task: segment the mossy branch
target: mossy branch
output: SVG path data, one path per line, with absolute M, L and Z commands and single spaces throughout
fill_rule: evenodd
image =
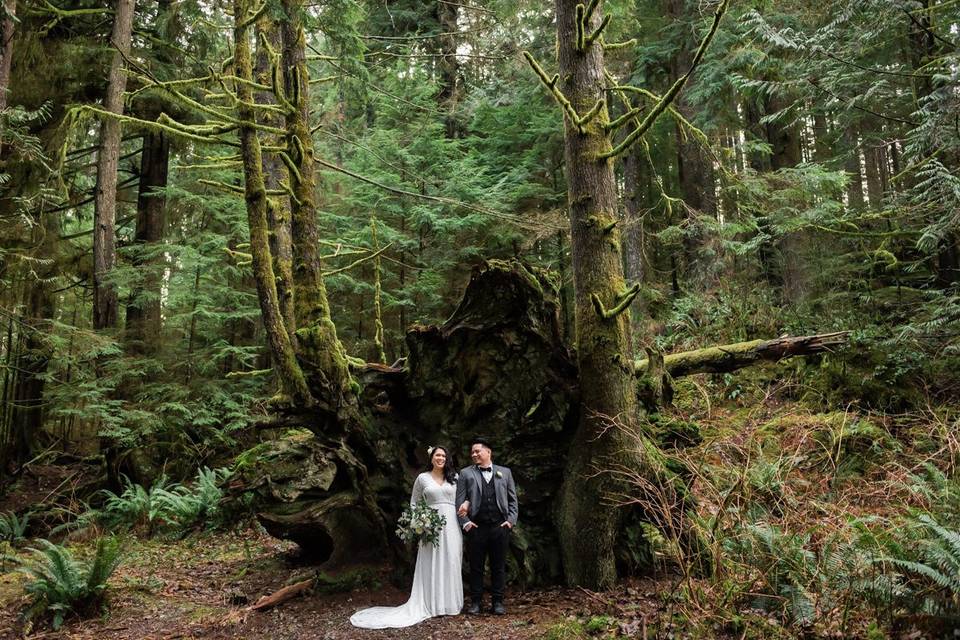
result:
M 253 257 L 251 253 L 233 250 L 228 247 L 224 247 L 224 251 L 230 258 L 234 259 L 236 265 L 241 266 L 252 264 Z
M 75 9 L 69 10 L 60 8 L 54 5 L 50 2 L 46 0 L 42 0 L 43 10 L 47 12 L 52 13 L 62 18 L 67 17 L 73 17 L 85 15 L 90 15 L 111 14 L 115 12 L 111 9 L 103 8 Z
M 302 178 L 298 166 L 287 152 L 279 152 L 278 154 L 281 160 L 287 168 L 290 174 L 298 183 L 302 182 Z
M 575 16 L 576 38 L 575 49 L 582 52 L 585 48 L 585 30 L 586 30 L 584 17 L 585 15 L 585 5 L 581 4 L 577 4 L 575 8 Z
M 224 376 L 227 378 L 257 377 L 273 373 L 273 368 L 269 369 L 261 369 L 246 371 L 233 371 L 229 372 Z
M 597 315 L 604 319 L 614 319 L 626 310 L 639 293 L 641 288 L 640 283 L 636 283 L 631 287 L 618 296 L 617 304 L 609 310 L 605 308 L 599 297 L 596 293 L 591 294 L 591 300 Z
M 592 45 L 601 35 L 603 31 L 607 26 L 610 21 L 611 17 L 609 14 L 604 16 L 600 24 L 597 29 L 593 31 L 590 35 L 586 37 L 586 46 Z
M 241 194 L 245 194 L 245 190 L 244 187 L 237 185 L 232 185 L 219 181 L 204 179 L 198 179 L 198 183 L 217 188 L 229 192 Z M 266 190 L 265 193 L 268 196 L 283 196 L 287 195 L 287 191 L 283 190 Z
M 217 163 L 207 163 L 183 165 L 173 165 L 173 169 L 180 171 L 209 170 L 215 170 L 230 169 L 242 165 L 242 161 L 238 160 L 233 160 Z
M 614 43 L 608 43 L 604 41 L 601 42 L 603 47 L 605 51 L 611 51 L 623 49 L 637 44 L 637 40 L 634 38 L 630 38 L 632 39 L 626 41 Z
M 240 23 L 239 28 L 246 28 L 255 23 L 265 12 L 269 4 L 266 0 L 264 0 L 259 7 L 254 10 L 249 16 Z
M 671 116 L 680 124 L 683 129 L 692 133 L 696 139 L 700 141 L 705 146 L 709 144 L 708 138 L 704 132 L 693 124 L 671 105 L 668 110 Z M 662 98 L 653 92 L 643 88 L 630 85 L 614 85 L 610 89 L 621 93 L 626 92 L 636 93 L 655 103 L 660 101 Z M 624 102 L 629 105 L 629 100 Z M 611 80 L 613 76 L 608 76 Z
M 213 75 L 208 75 L 178 80 L 168 81 L 160 81 L 153 79 L 147 84 L 134 91 L 127 94 L 127 100 L 131 99 L 143 92 L 153 89 L 161 89 L 169 87 L 186 87 L 203 83 L 208 82 L 213 79 Z
M 709 45 L 717 32 L 722 17 L 726 11 L 729 0 L 722 0 L 716 11 L 710 29 L 701 42 L 687 72 L 679 78 L 674 83 L 642 121 L 622 142 L 610 151 L 600 155 L 599 159 L 608 159 L 621 154 L 628 149 L 649 130 L 664 111 L 668 109 L 694 71 L 699 65 Z
M 588 36 L 586 35 L 592 15 L 598 5 L 599 0 L 591 0 L 588 5 L 577 4 L 575 8 L 575 15 L 576 37 L 575 49 L 582 52 L 595 41 L 600 37 L 601 33 L 610 21 L 610 15 L 604 17 L 600 25 L 593 33 Z
M 328 277 L 351 269 L 359 265 L 368 260 L 377 258 L 393 245 L 391 243 L 372 253 L 356 260 L 343 267 L 322 273 L 324 278 Z
M 645 109 L 638 107 L 634 107 L 621 116 L 606 124 L 605 127 L 606 131 L 611 131 L 615 130 L 630 120 L 641 114 Z
M 583 20 L 584 20 L 584 24 L 588 24 L 593 14 L 599 3 L 599 0 L 590 0 L 586 7 Z
M 602 97 L 585 115 L 580 116 L 570 102 L 557 86 L 559 79 L 559 73 L 549 78 L 546 73 L 529 52 L 524 51 L 523 55 L 543 83 L 550 91 L 567 116 L 578 129 L 580 133 L 584 133 L 584 126 L 592 119 L 601 112 L 605 102 Z
M 166 114 L 161 114 L 157 121 L 150 121 L 111 112 L 92 105 L 82 105 L 69 110 L 69 117 L 74 118 L 85 112 L 105 118 L 113 118 L 123 123 L 151 131 L 166 133 L 170 135 L 199 142 L 211 144 L 225 142 L 215 136 L 236 129 L 236 125 L 224 125 L 217 127 L 202 127 L 194 125 L 185 125 L 174 120 Z M 65 117 L 64 122 L 72 122 Z

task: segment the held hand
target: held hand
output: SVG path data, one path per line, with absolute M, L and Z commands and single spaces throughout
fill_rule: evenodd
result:
M 468 522 L 463 528 L 464 532 L 468 532 L 477 527 L 477 525 L 472 522 Z
M 503 527 L 507 527 L 505 528 L 512 529 L 513 527 L 513 523 L 512 525 L 509 521 L 505 521 L 499 526 Z
M 460 517 L 464 517 L 467 515 L 469 508 L 469 501 L 465 501 L 465 502 L 461 504 L 456 514 Z

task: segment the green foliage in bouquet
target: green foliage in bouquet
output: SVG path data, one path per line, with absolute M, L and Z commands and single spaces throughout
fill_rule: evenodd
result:
M 421 543 L 428 542 L 437 547 L 439 535 L 446 522 L 446 518 L 422 499 L 417 503 L 405 509 L 398 522 L 397 535 L 406 542 L 412 541 Z

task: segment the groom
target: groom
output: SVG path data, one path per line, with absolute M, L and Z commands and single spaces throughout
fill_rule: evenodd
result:
M 506 557 L 509 545 L 510 532 L 516 524 L 518 516 L 518 501 L 514 482 L 510 469 L 492 464 L 492 448 L 485 440 L 477 438 L 471 442 L 470 456 L 474 464 L 461 470 L 457 484 L 455 504 L 459 505 L 458 518 L 467 542 L 469 565 L 469 584 L 471 595 L 471 603 L 466 613 L 479 614 L 481 610 L 484 566 L 488 555 L 490 559 L 491 571 L 492 613 L 502 615 L 506 613 L 503 602 L 505 589 Z

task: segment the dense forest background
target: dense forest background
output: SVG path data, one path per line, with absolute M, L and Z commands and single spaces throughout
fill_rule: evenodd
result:
M 562 104 L 544 86 L 557 66 L 557 12 L 543 2 L 422 0 L 230 3 L 191 0 L 136 2 L 3 0 L 0 69 L 0 473 L 9 491 L 35 467 L 95 461 L 102 474 L 83 498 L 106 510 L 99 489 L 148 488 L 162 478 L 185 489 L 201 469 L 231 467 L 237 455 L 284 434 L 269 418 L 288 395 L 297 403 L 263 308 L 240 123 L 259 118 L 271 242 L 280 286 L 286 272 L 283 236 L 308 202 L 328 315 L 351 371 L 376 363 L 402 367 L 411 350 L 410 329 L 441 324 L 456 311 L 473 270 L 492 260 L 518 261 L 555 282 L 562 341 L 576 348 L 577 296 Z M 622 275 L 638 286 L 628 298 L 630 361 L 759 339 L 845 332 L 845 345 L 817 356 L 673 379 L 672 400 L 658 396 L 646 410 L 655 422 L 698 431 L 689 446 L 671 453 L 702 509 L 693 519 L 715 550 L 709 571 L 692 571 L 685 535 L 649 515 L 617 539 L 620 574 L 680 564 L 685 597 L 731 634 L 776 617 L 797 632 L 842 630 L 850 636 L 947 623 L 960 598 L 957 387 L 960 382 L 960 98 L 957 91 L 960 4 L 935 0 L 731 1 L 702 60 L 693 58 L 715 18 L 716 2 L 604 0 L 608 120 L 641 118 L 697 63 L 676 101 L 613 164 Z M 17 515 L 34 511 L 32 536 L 76 519 L 40 504 L 6 504 Z M 242 79 L 235 13 L 250 12 L 252 77 Z M 303 59 L 290 58 L 279 33 L 295 13 L 304 26 Z M 268 155 L 294 128 L 313 143 L 300 157 Z M 819 520 L 806 508 L 816 494 L 828 495 Z M 280 288 L 278 310 L 301 321 Z M 314 159 L 313 190 L 303 173 L 303 157 Z M 581 390 L 599 384 L 581 363 Z M 279 70 L 301 64 L 300 86 Z M 522 53 L 527 52 L 547 71 L 540 79 Z M 265 101 L 269 89 L 299 105 Z M 614 146 L 630 133 L 626 126 L 611 134 Z M 609 587 L 602 575 L 584 581 Z

